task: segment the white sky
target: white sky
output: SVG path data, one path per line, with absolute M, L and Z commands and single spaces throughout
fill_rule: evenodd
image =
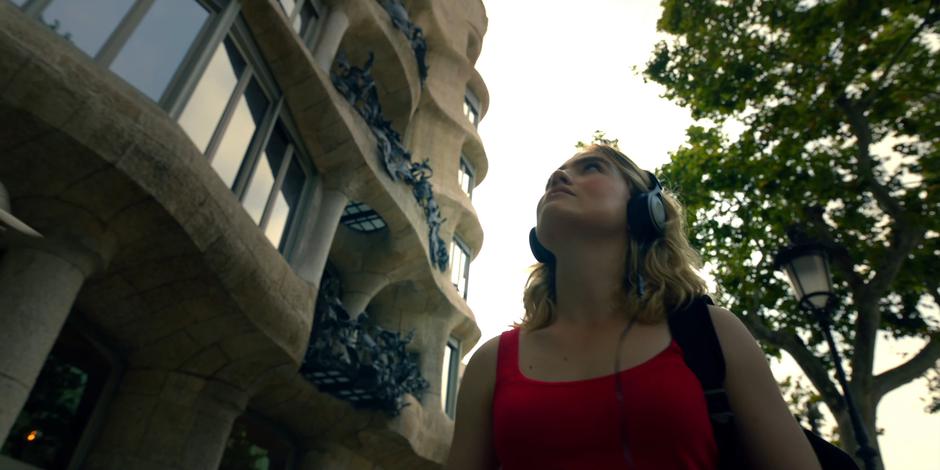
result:
M 549 173 L 573 153 L 576 141 L 589 139 L 595 129 L 605 130 L 610 138 L 619 138 L 621 148 L 643 168 L 656 169 L 668 160 L 668 153 L 686 141 L 684 131 L 692 122 L 689 112 L 658 96 L 664 91 L 657 85 L 645 83 L 631 68 L 644 66 L 658 37 L 654 27 L 661 11 L 657 0 L 582 0 L 578 2 L 502 0 L 485 2 L 489 24 L 477 66 L 490 92 L 490 109 L 478 128 L 488 154 L 489 170 L 486 179 L 473 192 L 473 202 L 486 235 L 482 250 L 471 265 L 468 299 L 482 333 L 481 343 L 499 334 L 521 317 L 523 288 L 532 259 L 527 242 L 528 231 L 535 223 L 535 207 Z M 925 414 L 926 380 L 920 379 L 885 396 L 879 408 L 879 424 L 885 431 L 880 440 L 887 469 L 940 470 L 940 415 Z M 876 373 L 897 365 L 921 344 L 915 341 L 900 345 L 880 342 L 875 367 Z M 772 364 L 778 380 L 798 370 L 792 360 Z

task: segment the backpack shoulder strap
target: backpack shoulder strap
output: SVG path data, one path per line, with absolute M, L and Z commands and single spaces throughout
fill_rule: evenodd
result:
M 713 325 L 707 306 L 714 304 L 708 296 L 703 296 L 694 300 L 685 308 L 672 312 L 669 316 L 669 325 L 672 336 L 683 350 L 685 362 L 699 380 L 704 390 L 710 414 L 713 420 L 723 421 L 731 418 L 731 412 L 724 389 L 725 371 L 725 364 L 721 346 Z
M 720 458 L 719 469 L 741 468 L 743 456 L 737 445 L 737 435 L 733 420 L 734 416 L 724 388 L 725 372 L 725 363 L 723 353 L 708 310 L 708 305 L 713 305 L 712 299 L 706 295 L 695 299 L 688 305 L 669 314 L 668 321 L 672 336 L 683 351 L 685 361 L 690 370 L 695 374 L 702 386 Z

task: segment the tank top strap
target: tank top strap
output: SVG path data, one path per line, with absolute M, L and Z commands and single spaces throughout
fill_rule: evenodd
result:
M 515 328 L 501 333 L 499 343 L 497 361 L 497 366 L 496 387 L 502 382 L 510 381 L 516 378 L 519 373 L 518 364 L 518 354 L 519 328 Z

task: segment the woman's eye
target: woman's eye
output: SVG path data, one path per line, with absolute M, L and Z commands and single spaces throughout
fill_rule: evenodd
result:
M 601 168 L 599 164 L 595 163 L 588 163 L 584 165 L 583 170 L 585 172 L 587 172 L 592 169 L 599 171 Z

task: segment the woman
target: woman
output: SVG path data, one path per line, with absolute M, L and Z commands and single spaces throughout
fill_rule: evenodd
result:
M 657 194 L 658 182 L 614 148 L 596 144 L 575 155 L 552 174 L 537 208 L 537 239 L 550 254 L 532 271 L 524 295 L 525 314 L 520 326 L 486 342 L 469 361 L 460 388 L 453 441 L 447 464 L 448 470 L 481 469 L 715 469 L 717 453 L 701 386 L 683 361 L 681 348 L 672 340 L 666 318 L 667 312 L 684 307 L 707 292 L 704 281 L 693 270 L 698 258 L 685 238 L 681 205 L 667 192 Z M 727 366 L 725 385 L 743 447 L 754 469 L 820 469 L 812 449 L 784 402 L 761 349 L 738 318 L 725 309 L 708 306 Z M 627 215 L 630 198 L 662 200 L 659 231 L 633 223 L 640 211 Z

